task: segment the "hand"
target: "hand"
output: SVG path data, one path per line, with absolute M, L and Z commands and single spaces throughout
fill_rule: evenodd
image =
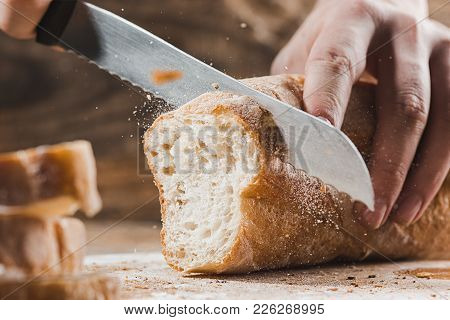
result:
M 46 11 L 51 1 L 52 0 L 0 0 L 0 30 L 1 30 L 10 36 L 19 39 L 31 39 L 35 37 L 36 26 L 42 18 Z
M 339 128 L 342 123 L 352 86 L 366 70 L 377 77 L 376 111 L 377 123 L 372 157 L 369 165 L 375 194 L 375 211 L 371 212 L 359 202 L 355 207 L 363 223 L 372 228 L 379 228 L 390 215 L 394 221 L 407 225 L 419 219 L 438 191 L 449 171 L 450 163 L 450 40 L 449 29 L 429 19 L 423 19 L 428 15 L 427 0 L 320 0 L 308 18 L 275 60 L 272 67 L 272 73 L 305 73 L 304 93 L 306 110 L 314 115 L 323 117 Z

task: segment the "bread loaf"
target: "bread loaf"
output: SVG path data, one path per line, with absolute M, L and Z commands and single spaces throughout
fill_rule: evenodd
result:
M 0 154 L 0 215 L 13 214 L 22 214 L 40 216 L 48 216 L 72 214 L 79 209 L 83 211 L 89 216 L 96 214 L 101 208 L 101 200 L 97 190 L 95 161 L 90 143 L 86 141 L 75 141 L 49 146 L 41 146 L 36 148 L 20 151 Z
M 44 274 L 69 274 L 83 271 L 84 246 L 86 242 L 86 231 L 83 223 L 78 219 L 67 217 L 49 217 L 44 219 L 30 216 L 20 215 L 0 215 L 0 275 L 13 275 L 28 276 Z
M 160 193 L 163 227 L 161 234 L 164 257 L 170 266 L 183 272 L 220 273 L 233 273 L 322 263 L 337 259 L 360 260 L 380 255 L 391 259 L 410 258 L 450 258 L 450 210 L 449 205 L 450 181 L 448 177 L 435 199 L 419 221 L 408 228 L 389 221 L 379 230 L 368 231 L 355 220 L 351 198 L 301 171 L 294 169 L 286 160 L 286 145 L 272 133 L 277 131 L 271 115 L 250 98 L 222 92 L 206 93 L 177 110 L 159 117 L 144 136 L 144 151 Z M 353 90 L 342 129 L 352 140 L 361 152 L 365 160 L 369 160 L 376 121 L 374 107 L 374 84 L 358 83 Z M 303 78 L 294 74 L 244 80 L 248 85 L 301 109 L 303 104 L 302 97 Z
M 120 283 L 117 278 L 106 275 L 93 273 L 93 274 L 84 273 L 86 274 L 70 275 L 48 276 L 36 278 L 12 277 L 0 277 L 0 299 L 17 300 L 110 300 L 119 298 L 119 293 Z

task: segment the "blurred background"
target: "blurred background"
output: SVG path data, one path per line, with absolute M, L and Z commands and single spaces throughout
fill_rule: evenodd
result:
M 151 177 L 142 169 L 143 151 L 139 144 L 140 132 L 133 111 L 140 109 L 145 103 L 145 96 L 106 73 L 70 54 L 59 53 L 32 42 L 13 40 L 0 33 L 0 152 L 11 151 L 35 146 L 79 139 L 89 140 L 93 145 L 97 163 L 99 188 L 105 207 L 95 219 L 116 219 L 126 215 L 147 201 L 153 199 L 130 216 L 130 219 L 160 220 L 158 193 Z M 183 0 L 93 0 L 92 2 L 125 18 L 152 32 L 192 55 L 237 78 L 267 75 L 273 58 L 302 22 L 315 3 L 311 0 Z M 450 5 L 432 17 L 450 26 Z M 442 0 L 430 0 L 430 11 L 446 2 Z

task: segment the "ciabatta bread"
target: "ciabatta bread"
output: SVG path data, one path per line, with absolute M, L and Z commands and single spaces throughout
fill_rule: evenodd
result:
M 0 215 L 0 275 L 13 275 L 26 276 L 45 274 L 68 274 L 81 272 L 83 268 L 84 248 L 86 241 L 86 232 L 84 224 L 78 219 L 67 217 L 54 217 L 40 218 L 22 215 Z
M 85 273 L 86 274 L 68 275 L 50 276 L 35 278 L 11 277 L 0 277 L 0 299 L 17 300 L 110 300 L 119 298 L 119 293 L 120 283 L 118 279 L 111 276 L 95 273 L 91 274 Z
M 450 258 L 450 210 L 449 206 L 450 182 L 449 177 L 424 215 L 417 223 L 406 228 L 390 221 L 377 231 L 368 231 L 357 223 L 353 214 L 352 203 L 348 196 L 295 168 L 286 162 L 286 145 L 277 137 L 272 116 L 250 98 L 222 92 L 206 93 L 175 111 L 160 116 L 145 135 L 145 153 L 160 193 L 163 227 L 161 234 L 164 255 L 169 265 L 183 272 L 233 273 L 321 263 L 337 259 L 358 260 L 378 255 L 392 259 L 409 258 Z M 360 82 L 354 87 L 342 129 L 352 139 L 367 161 L 370 155 L 372 140 L 376 124 L 374 109 L 374 85 Z M 303 78 L 294 74 L 244 80 L 246 84 L 301 109 Z
M 45 146 L 14 152 L 0 154 L 0 215 L 17 214 L 35 215 L 40 217 L 47 216 L 72 214 L 79 209 L 83 211 L 89 216 L 95 215 L 101 208 L 101 201 L 97 188 L 95 160 L 90 142 L 81 140 L 49 146 Z

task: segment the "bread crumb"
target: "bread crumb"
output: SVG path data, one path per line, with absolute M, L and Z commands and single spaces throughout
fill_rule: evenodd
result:
M 151 79 L 154 84 L 158 85 L 162 85 L 180 79 L 183 75 L 181 71 L 175 70 L 154 70 L 151 75 Z

